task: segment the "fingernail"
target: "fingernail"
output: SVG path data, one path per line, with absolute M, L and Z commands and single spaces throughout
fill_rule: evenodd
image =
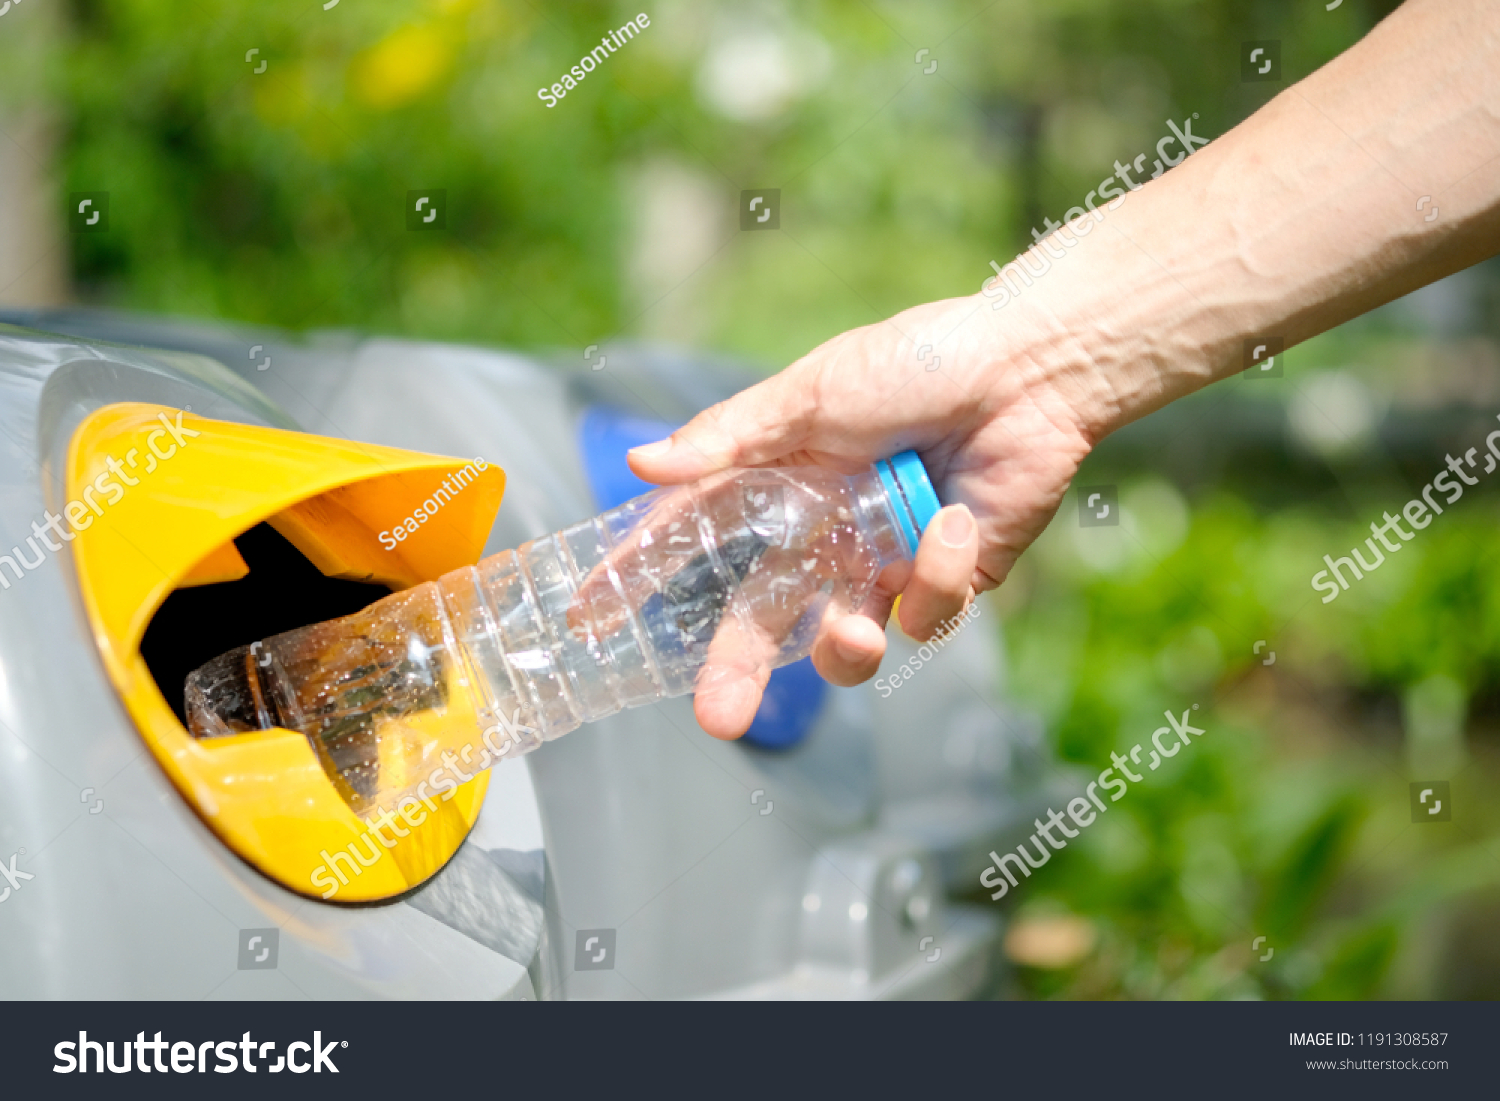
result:
M 864 651 L 848 645 L 838 640 L 834 640 L 834 649 L 837 655 L 844 661 L 851 664 L 862 663 L 866 658 Z
M 974 521 L 967 508 L 960 505 L 944 509 L 939 529 L 940 540 L 946 547 L 957 548 L 965 546 L 969 540 L 974 529 Z
M 661 456 L 670 450 L 673 445 L 673 439 L 669 438 L 630 449 L 630 454 L 643 459 L 653 459 Z

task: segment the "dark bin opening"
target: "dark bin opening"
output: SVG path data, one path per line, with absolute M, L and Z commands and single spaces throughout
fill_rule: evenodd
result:
M 234 540 L 250 572 L 240 580 L 176 590 L 167 597 L 148 626 L 139 649 L 158 687 L 180 721 L 186 725 L 183 685 L 188 674 L 225 651 L 312 623 L 351 614 L 391 593 L 384 585 L 330 578 L 321 573 L 299 550 L 267 524 L 260 523 Z

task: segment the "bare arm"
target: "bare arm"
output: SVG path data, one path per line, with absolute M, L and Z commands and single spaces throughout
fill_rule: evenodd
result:
M 1107 433 L 1240 368 L 1245 340 L 1279 336 L 1287 347 L 1500 251 L 1500 5 L 1493 0 L 1410 0 L 1359 44 L 1110 210 L 1104 206 L 1043 241 L 1059 259 L 1031 285 L 917 306 L 880 323 L 837 336 L 777 375 L 696 418 L 666 442 L 633 452 L 631 465 L 644 479 L 675 484 L 733 465 L 821 462 L 847 469 L 910 447 L 920 450 L 946 507 L 923 540 L 914 568 L 894 569 L 873 607 L 829 625 L 813 654 L 820 673 L 839 684 L 873 676 L 884 650 L 883 626 L 898 591 L 907 632 L 924 638 L 975 593 L 996 586 L 1052 517 L 1085 455 Z M 697 703 L 699 720 L 711 733 L 734 737 L 751 722 L 761 685 L 749 683 Z M 916 353 L 927 344 L 942 358 L 932 372 Z
M 1500 251 L 1500 6 L 1488 0 L 1410 0 L 1357 46 L 1280 95 L 1254 116 L 1127 200 L 1079 250 L 1078 265 L 1055 291 L 1086 308 L 1080 313 L 1058 300 L 1055 313 L 1086 344 L 1104 387 L 1082 398 L 1093 434 L 1103 434 L 1240 367 L 1244 339 L 1275 334 L 1292 345 Z

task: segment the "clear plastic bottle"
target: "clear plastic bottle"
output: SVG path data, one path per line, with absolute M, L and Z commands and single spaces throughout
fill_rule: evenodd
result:
M 734 676 L 784 665 L 808 655 L 824 617 L 859 608 L 885 565 L 913 557 L 921 531 L 940 506 L 916 453 L 908 452 L 849 477 L 822 467 L 738 469 L 649 493 L 586 521 L 380 600 L 357 614 L 300 628 L 218 656 L 186 678 L 186 710 L 193 735 L 210 738 L 281 726 L 306 734 L 332 780 L 356 813 L 393 808 L 403 797 L 427 798 L 465 781 L 475 772 L 621 709 L 708 688 L 706 666 Z

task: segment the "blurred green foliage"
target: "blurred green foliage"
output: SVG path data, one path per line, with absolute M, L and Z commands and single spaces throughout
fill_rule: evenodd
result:
M 0 53 L 0 108 L 45 108 L 58 130 L 58 210 L 68 190 L 111 193 L 111 232 L 69 239 L 71 272 L 81 297 L 95 304 L 305 328 L 335 327 L 573 352 L 612 335 L 677 340 L 778 367 L 839 332 L 921 301 L 966 293 L 1113 169 L 1193 113 L 1197 133 L 1221 135 L 1283 86 L 1239 82 L 1239 42 L 1279 38 L 1288 81 L 1306 74 L 1355 42 L 1394 2 L 1305 3 L 1231 0 L 822 0 L 793 4 L 665 1 L 648 6 L 653 24 L 552 109 L 535 95 L 643 5 L 515 0 L 393 0 L 322 7 L 316 0 L 73 0 L 51 24 L 31 4 L 6 19 Z M 1410 488 L 1386 473 L 1363 479 L 1361 498 L 1334 508 L 1291 478 L 1292 499 L 1267 508 L 1242 486 L 1191 486 L 1200 471 L 1190 457 L 1122 477 L 1125 527 L 1081 530 L 1065 511 L 1002 590 L 1015 690 L 1044 716 L 1062 757 L 1093 773 L 1160 725 L 1163 708 L 1201 703 L 1210 733 L 1130 792 L 1021 901 L 1020 919 L 1062 908 L 1091 919 L 1100 940 L 1079 964 L 1021 973 L 1028 994 L 1103 997 L 1369 997 L 1447 993 L 1455 966 L 1434 958 L 1445 923 L 1500 880 L 1495 811 L 1478 794 L 1497 779 L 1492 741 L 1464 737 L 1500 691 L 1500 597 L 1490 560 L 1498 516 L 1483 494 L 1442 518 L 1373 576 L 1325 606 L 1308 584 L 1324 553 L 1345 554 L 1381 508 L 1399 508 Z M 1447 832 L 1414 828 L 1407 813 L 1407 781 L 1430 762 L 1451 769 L 1464 822 Z M 781 233 L 740 234 L 734 216 L 740 190 L 782 189 Z M 408 190 L 447 190 L 447 230 L 420 234 L 405 229 Z M 1376 336 L 1326 338 L 1324 363 L 1356 363 Z M 1277 950 L 1263 965 L 1250 951 L 1256 935 Z M 940 65 L 931 75 L 913 60 L 920 48 Z M 1277 657 L 1272 667 L 1251 646 L 1264 638 Z M 745 98 L 755 80 L 779 93 Z
M 1328 605 L 1310 584 L 1325 555 L 1346 556 L 1384 511 L 1399 512 L 1412 486 L 1371 475 L 1348 520 L 1304 503 L 1260 514 L 1238 496 L 1216 489 L 1192 504 L 1156 474 L 1137 474 L 1121 488 L 1121 527 L 1082 528 L 1070 502 L 1002 591 L 1016 692 L 1041 710 L 1063 756 L 1094 772 L 1163 725 L 1163 710 L 1201 705 L 1193 720 L 1209 732 L 1138 784 L 1073 847 L 1020 911 L 1044 916 L 1062 906 L 1096 919 L 1101 947 L 1077 967 L 1025 973 L 1032 993 L 1078 996 L 1355 998 L 1453 996 L 1455 990 L 1495 993 L 1496 973 L 1463 973 L 1466 945 L 1447 942 L 1442 930 L 1466 907 L 1484 906 L 1492 922 L 1500 874 L 1500 814 L 1492 795 L 1500 770 L 1492 713 L 1500 682 L 1500 589 L 1493 566 L 1500 511 L 1493 489 L 1482 484 Z M 1450 829 L 1413 824 L 1409 781 L 1450 776 L 1457 814 Z M 1250 948 L 1257 935 L 1276 951 L 1264 964 Z M 1434 443 L 1431 474 L 1442 468 L 1444 443 Z M 1447 441 L 1456 455 L 1483 438 Z M 1362 459 L 1379 469 L 1376 447 Z
M 72 239 L 75 283 L 97 303 L 308 328 L 334 326 L 534 347 L 577 347 L 621 333 L 690 341 L 780 366 L 829 336 L 919 302 L 975 290 L 993 258 L 1013 255 L 1044 216 L 1059 216 L 1122 159 L 1152 147 L 1168 119 L 1199 115 L 1198 132 L 1222 134 L 1280 87 L 1239 82 L 1239 41 L 1281 38 L 1287 77 L 1300 77 L 1353 43 L 1390 3 L 1349 0 L 1332 14 L 1317 5 L 1229 0 L 1048 0 L 769 3 L 666 0 L 651 11 L 652 25 L 552 109 L 535 96 L 640 5 L 516 0 L 404 0 L 323 8 L 312 0 L 273 0 L 251 5 L 212 0 L 73 0 L 49 50 L 15 36 L 0 45 L 18 64 L 0 94 L 11 103 L 45 94 L 58 113 L 64 191 L 110 191 L 112 232 Z M 692 233 L 700 214 L 684 205 L 644 224 L 640 182 L 665 163 L 700 183 L 718 214 L 686 257 L 643 279 L 639 260 L 658 237 Z M 739 190 L 782 188 L 782 234 L 739 235 L 733 217 Z M 449 230 L 440 234 L 408 233 L 402 215 L 407 190 L 446 189 Z M 734 92 L 756 81 L 774 90 L 757 102 Z M 941 65 L 931 76 L 912 60 L 920 47 Z

